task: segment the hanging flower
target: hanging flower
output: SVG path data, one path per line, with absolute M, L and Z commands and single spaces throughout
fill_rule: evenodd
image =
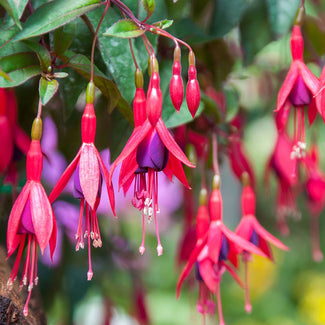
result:
M 294 106 L 294 145 L 292 149 L 292 154 L 296 160 L 304 157 L 306 145 L 305 142 L 305 106 L 308 106 L 308 116 L 309 124 L 312 124 L 317 114 L 317 109 L 322 116 L 322 112 L 315 98 L 319 90 L 319 81 L 307 67 L 303 60 L 303 38 L 301 32 L 301 21 L 304 10 L 303 5 L 299 9 L 299 13 L 292 30 L 291 39 L 291 52 L 293 61 L 283 84 L 278 93 L 277 107 L 275 111 L 276 115 L 277 124 L 279 131 L 283 130 L 288 118 L 290 107 Z
M 49 197 L 50 201 L 54 202 L 63 190 L 74 173 L 74 196 L 80 199 L 80 213 L 78 226 L 76 236 L 77 241 L 76 250 L 80 248 L 84 248 L 84 237 L 88 237 L 89 269 L 87 275 L 88 280 L 92 279 L 93 273 L 91 263 L 91 240 L 94 247 L 101 247 L 102 244 L 96 212 L 100 200 L 102 177 L 105 180 L 112 210 L 115 216 L 114 205 L 114 194 L 112 185 L 109 179 L 110 175 L 97 149 L 94 144 L 96 129 L 96 118 L 93 105 L 94 93 L 94 84 L 90 82 L 87 88 L 87 101 L 82 118 L 81 124 L 82 144 L 76 156 L 67 168 L 53 189 Z M 85 209 L 85 221 L 83 224 L 83 217 Z M 84 224 L 84 232 L 82 229 Z
M 44 189 L 40 182 L 42 169 L 43 157 L 41 149 L 40 141 L 42 130 L 42 122 L 39 117 L 34 120 L 32 131 L 32 141 L 27 156 L 27 181 L 16 201 L 14 204 L 9 217 L 7 233 L 7 240 L 8 258 L 18 247 L 18 251 L 15 263 L 7 284 L 9 290 L 12 289 L 14 279 L 16 279 L 19 266 L 26 240 L 27 240 L 27 252 L 25 264 L 22 277 L 21 285 L 28 285 L 28 297 L 23 312 L 26 317 L 28 314 L 28 306 L 33 286 L 38 284 L 37 267 L 37 243 L 43 255 L 45 248 L 49 245 L 51 257 L 53 257 L 54 250 L 56 245 L 57 230 L 55 217 L 51 205 Z
M 151 58 L 152 66 L 152 74 L 150 80 L 146 104 L 146 118 L 143 122 L 142 118 L 137 124 L 131 136 L 121 153 L 111 167 L 111 177 L 116 167 L 119 163 L 123 162 L 120 174 L 120 187 L 128 183 L 128 188 L 135 177 L 133 205 L 143 212 L 143 233 L 142 242 L 139 249 L 139 253 L 143 254 L 145 250 L 145 218 L 147 217 L 149 221 L 154 217 L 155 221 L 157 240 L 158 241 L 157 250 L 158 255 L 163 254 L 163 248 L 160 241 L 157 219 L 157 214 L 159 213 L 158 200 L 158 181 L 157 173 L 163 170 L 170 179 L 174 175 L 186 186 L 188 186 L 185 174 L 181 162 L 190 167 L 194 167 L 177 144 L 167 129 L 161 118 L 162 104 L 162 96 L 160 88 L 160 80 L 157 63 L 155 58 Z M 144 106 L 143 101 L 139 111 L 143 111 Z
M 270 243 L 283 250 L 289 250 L 289 248 L 263 228 L 255 217 L 255 209 L 256 201 L 254 192 L 249 183 L 248 175 L 245 175 L 244 180 L 247 184 L 243 189 L 241 201 L 243 217 L 236 229 L 235 233 L 246 240 L 250 242 L 261 250 L 269 259 L 273 261 L 272 251 L 269 245 Z M 249 296 L 248 273 L 248 263 L 251 259 L 251 253 L 245 250 L 243 247 L 237 246 L 237 255 L 242 254 L 245 265 L 245 309 L 247 313 L 250 313 L 252 309 Z

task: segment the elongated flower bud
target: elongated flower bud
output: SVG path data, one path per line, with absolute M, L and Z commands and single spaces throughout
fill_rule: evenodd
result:
M 162 95 L 160 87 L 160 80 L 159 73 L 155 71 L 152 74 L 150 82 L 150 88 L 148 92 L 146 106 L 147 115 L 148 119 L 153 127 L 157 124 L 158 121 L 161 116 L 162 108 Z
M 179 112 L 181 106 L 183 101 L 184 93 L 184 89 L 183 82 L 181 74 L 180 52 L 180 50 L 179 46 L 177 46 L 174 53 L 173 74 L 170 83 L 170 94 L 171 100 L 177 112 Z
M 186 99 L 188 107 L 189 110 L 193 118 L 194 118 L 197 111 L 199 107 L 200 101 L 200 90 L 199 85 L 197 79 L 197 74 L 195 66 L 195 60 L 193 52 L 190 52 L 189 59 L 188 81 L 187 85 L 186 94 Z
M 146 119 L 146 99 L 145 94 L 143 88 L 143 77 L 142 73 L 140 69 L 136 69 L 135 75 L 135 79 L 136 91 L 134 98 L 133 105 L 134 123 L 135 127 L 141 126 Z

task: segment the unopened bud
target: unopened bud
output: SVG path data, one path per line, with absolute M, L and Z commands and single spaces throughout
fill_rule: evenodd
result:
M 135 85 L 137 89 L 139 89 L 143 88 L 143 76 L 142 72 L 138 67 L 135 72 Z
M 94 102 L 95 94 L 95 86 L 93 82 L 92 81 L 88 83 L 86 93 L 86 103 L 91 104 L 95 103 Z
M 31 136 L 32 140 L 40 140 L 42 136 L 42 119 L 37 117 L 38 118 L 35 118 L 32 125 Z

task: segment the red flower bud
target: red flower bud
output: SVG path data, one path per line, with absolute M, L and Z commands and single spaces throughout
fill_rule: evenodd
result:
M 190 65 L 189 67 L 188 76 L 188 80 L 186 92 L 186 99 L 189 110 L 193 118 L 194 118 L 199 106 L 200 102 L 200 90 L 199 85 L 197 80 L 197 76 L 196 69 L 194 65 Z
M 150 87 L 148 91 L 146 106 L 147 115 L 148 119 L 154 128 L 158 121 L 161 116 L 162 108 L 162 95 L 160 87 L 160 80 L 159 73 L 155 71 L 154 71 L 151 77 L 150 83 Z
M 178 113 L 179 111 L 183 101 L 184 94 L 184 90 L 183 81 L 181 75 L 181 66 L 180 62 L 175 60 L 173 66 L 173 75 L 171 79 L 170 86 L 170 95 L 173 105 L 175 108 Z

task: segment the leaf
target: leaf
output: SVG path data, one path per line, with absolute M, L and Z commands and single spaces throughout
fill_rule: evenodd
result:
M 236 115 L 238 113 L 239 107 L 239 95 L 236 89 L 232 87 L 229 86 L 224 88 L 224 93 L 226 97 L 226 107 L 227 111 L 226 113 L 226 117 L 225 121 L 228 122 L 232 120 Z
M 100 89 L 103 94 L 109 101 L 110 109 L 115 108 L 121 96 L 119 91 L 115 84 L 110 80 L 95 66 L 94 71 L 94 82 L 96 86 Z M 90 80 L 90 61 L 86 56 L 79 54 L 74 55 L 73 53 L 69 52 L 69 57 L 61 58 L 63 61 L 67 63 L 67 66 L 72 68 L 88 80 Z
M 51 80 L 49 80 L 43 77 L 40 78 L 39 87 L 39 93 L 41 100 L 42 104 L 45 105 L 49 102 L 56 93 L 59 87 L 59 83 L 55 79 Z
M 51 56 L 48 50 L 43 46 L 38 43 L 35 42 L 30 40 L 26 40 L 22 42 L 27 45 L 31 50 L 35 52 L 39 60 L 41 67 L 42 71 L 46 73 L 48 72 L 49 67 L 51 67 Z
M 163 19 L 165 20 L 163 20 L 153 23 L 153 26 L 155 26 L 161 29 L 166 29 L 172 25 L 173 24 L 173 20 Z
M 28 0 L 0 0 L 0 5 L 2 5 L 8 12 L 13 19 L 15 23 L 19 28 L 19 29 L 23 29 L 22 28 L 19 18 L 20 19 L 28 2 Z
M 244 15 L 240 24 L 240 37 L 245 56 L 245 63 L 247 64 L 251 63 L 257 53 L 267 44 L 272 41 L 272 37 L 267 17 L 267 8 L 265 2 L 259 0 L 255 0 L 249 7 L 246 11 Z
M 2 77 L 6 79 L 8 81 L 12 81 L 8 75 L 9 74 L 7 74 L 0 69 L 0 77 Z
M 271 28 L 274 33 L 278 35 L 282 34 L 287 33 L 292 25 L 298 8 L 301 2 L 300 0 L 288 0 L 284 1 L 280 0 L 266 0 L 268 7 L 268 14 Z
M 48 3 L 36 9 L 34 13 L 29 17 L 23 26 L 23 30 L 16 35 L 13 39 L 15 41 L 21 40 L 41 35 L 53 30 L 66 24 L 89 11 L 95 9 L 103 4 L 98 0 L 75 0 L 71 1 L 63 0 L 56 0 Z
M 38 75 L 42 72 L 40 68 L 39 61 L 35 53 L 31 52 L 26 52 L 22 53 L 18 53 L 3 57 L 0 60 L 0 67 L 5 74 L 12 80 L 10 81 L 0 76 L 0 87 L 14 87 L 23 83 L 34 76 Z
M 214 37 L 222 37 L 238 24 L 242 15 L 247 7 L 250 0 L 214 0 L 215 5 L 213 15 L 210 33 L 214 35 Z
M 152 15 L 155 9 L 155 0 L 142 0 L 143 5 L 147 13 L 147 19 Z
M 220 123 L 222 118 L 222 113 L 221 115 L 220 109 L 215 100 L 204 94 L 202 94 L 202 99 L 204 106 L 204 110 L 205 114 L 206 114 L 213 117 L 216 124 Z
M 128 19 L 122 19 L 114 24 L 105 31 L 104 36 L 112 36 L 122 38 L 131 38 L 138 37 L 144 34 L 145 30 L 139 28 L 137 24 L 133 21 Z
M 66 25 L 55 30 L 54 34 L 53 45 L 53 52 L 56 56 L 60 56 L 64 54 L 64 53 L 70 46 L 74 38 L 76 31 L 76 21 L 74 21 Z

